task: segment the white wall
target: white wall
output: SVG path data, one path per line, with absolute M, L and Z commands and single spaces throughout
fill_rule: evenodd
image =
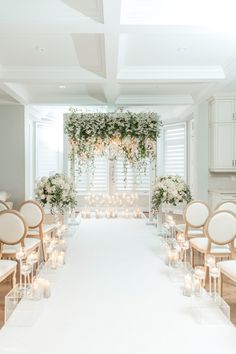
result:
M 208 102 L 204 101 L 206 102 L 201 103 L 195 107 L 194 118 L 194 127 L 195 163 L 195 169 L 194 167 L 195 175 L 194 181 L 195 183 L 195 198 L 203 200 L 208 202 L 208 140 L 209 142 L 208 133 Z
M 0 108 L 0 190 L 8 191 L 11 195 L 11 199 L 14 203 L 14 207 L 18 207 L 21 202 L 26 198 L 26 185 L 28 180 L 26 177 L 26 170 L 27 164 L 25 158 L 25 151 L 26 147 L 25 144 L 27 131 L 25 121 L 26 119 L 24 106 L 18 105 L 2 105 Z

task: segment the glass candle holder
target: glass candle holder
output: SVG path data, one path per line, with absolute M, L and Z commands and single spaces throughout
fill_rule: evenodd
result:
M 193 296 L 192 295 L 193 285 L 193 280 L 192 275 L 191 273 L 187 273 L 184 278 L 184 282 L 183 295 L 189 297 Z
M 209 270 L 209 289 L 210 295 L 214 297 L 215 301 L 217 297 L 217 282 L 220 276 L 220 272 L 219 268 L 215 267 L 211 267 Z M 213 292 L 212 289 L 212 279 L 213 281 Z

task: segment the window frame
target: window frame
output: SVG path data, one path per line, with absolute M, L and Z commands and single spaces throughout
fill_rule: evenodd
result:
M 186 183 L 188 183 L 189 172 L 188 171 L 188 135 L 187 122 L 185 121 L 181 121 L 183 122 L 170 123 L 163 125 L 162 132 L 161 146 L 160 149 L 162 157 L 161 161 L 160 170 L 162 175 L 166 175 L 165 170 L 166 170 L 165 166 L 165 162 L 166 146 L 167 148 L 166 142 L 165 135 L 166 137 L 166 132 L 169 128 L 180 127 L 182 126 L 184 129 L 184 177 L 183 177 Z

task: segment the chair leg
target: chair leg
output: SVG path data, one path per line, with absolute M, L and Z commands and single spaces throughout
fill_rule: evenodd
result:
M 43 234 L 42 230 L 40 230 L 40 236 L 42 251 L 43 261 L 46 262 L 46 252 L 44 243 Z
M 190 251 L 191 265 L 193 269 L 195 267 L 195 263 L 194 265 L 195 262 L 194 257 L 194 249 L 195 248 L 191 247 Z
M 220 297 L 223 297 L 223 275 L 221 272 L 219 279 L 219 293 Z
M 16 285 L 16 270 L 12 273 L 11 280 L 11 286 L 13 289 Z

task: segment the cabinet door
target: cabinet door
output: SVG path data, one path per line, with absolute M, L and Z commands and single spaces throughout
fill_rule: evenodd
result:
M 220 123 L 218 124 L 214 124 L 212 128 L 213 129 L 212 140 L 213 145 L 211 147 L 211 169 L 216 170 L 231 170 L 236 169 L 234 163 L 235 155 L 234 157 L 235 149 L 234 143 L 235 127 L 235 123 Z
M 235 115 L 234 117 L 235 107 L 235 102 L 232 100 L 218 100 L 220 101 L 216 101 L 212 102 L 212 108 L 211 112 L 212 116 L 211 118 L 213 123 L 230 122 L 234 121 Z

